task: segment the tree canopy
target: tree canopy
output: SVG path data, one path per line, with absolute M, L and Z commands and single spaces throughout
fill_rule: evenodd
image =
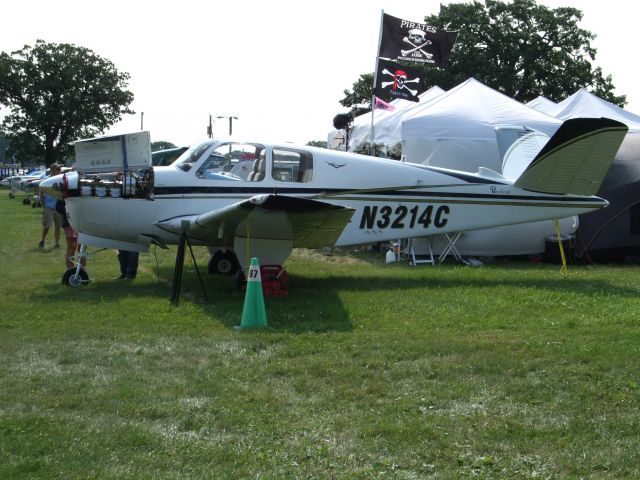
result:
M 472 77 L 521 102 L 527 102 L 541 95 L 553 101 L 560 101 L 582 88 L 588 88 L 596 95 L 619 106 L 626 104 L 626 96 L 615 96 L 611 75 L 605 76 L 601 68 L 592 66 L 597 53 L 590 43 L 597 36 L 577 26 L 583 15 L 579 9 L 567 7 L 553 9 L 537 4 L 535 0 L 514 0 L 510 3 L 494 0 L 481 2 L 441 4 L 439 14 L 425 17 L 425 23 L 446 30 L 458 31 L 459 35 L 451 55 L 448 68 L 418 67 L 424 70 L 424 87 L 429 88 L 436 85 L 447 90 Z M 362 74 L 340 102 L 357 114 L 370 107 L 373 73 Z
M 86 138 L 102 134 L 109 127 L 121 119 L 123 114 L 135 113 L 128 108 L 133 99 L 133 94 L 126 89 L 129 75 L 118 71 L 112 62 L 99 56 L 89 49 L 69 44 L 48 43 L 38 39 L 34 46 L 26 46 L 9 54 L 5 52 L 0 53 L 0 104 L 9 108 L 10 112 L 3 121 L 1 130 L 10 141 L 12 150 L 35 155 L 43 155 L 47 166 L 64 158 L 69 143 L 80 138 Z

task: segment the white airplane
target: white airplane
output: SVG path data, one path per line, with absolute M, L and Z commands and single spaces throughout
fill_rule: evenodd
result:
M 609 203 L 595 195 L 626 133 L 626 125 L 605 118 L 567 120 L 515 182 L 483 167 L 475 174 L 305 146 L 209 140 L 192 147 L 168 167 L 151 167 L 147 132 L 79 141 L 75 143 L 78 171 L 44 179 L 39 188 L 66 198 L 69 221 L 78 232 L 83 251 L 87 245 L 133 251 L 147 251 L 151 243 L 164 247 L 178 242 L 184 230 L 193 245 L 206 245 L 211 252 L 209 270 L 225 274 L 240 266 L 244 271 L 251 257 L 258 257 L 261 265 L 282 265 L 294 247 L 315 248 L 354 245 L 567 217 L 602 208 Z M 74 286 L 88 281 L 88 275 L 79 265 L 65 272 L 64 282 Z M 123 168 L 124 182 L 112 172 Z M 251 171 L 242 173 L 250 159 Z

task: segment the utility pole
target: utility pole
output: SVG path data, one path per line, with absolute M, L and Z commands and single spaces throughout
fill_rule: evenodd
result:
M 209 138 L 211 138 L 213 137 L 212 124 L 212 116 L 213 115 L 209 114 L 209 123 L 207 129 L 207 134 Z
M 227 116 L 229 117 L 223 116 L 217 116 L 217 120 L 218 119 L 228 118 L 229 122 L 229 135 L 231 138 L 232 134 L 232 130 L 233 120 L 237 120 L 239 118 L 236 116 Z
M 141 124 L 141 128 L 140 126 L 141 131 L 144 130 L 143 123 L 144 125 L 144 112 L 141 112 L 141 116 L 140 118 Z

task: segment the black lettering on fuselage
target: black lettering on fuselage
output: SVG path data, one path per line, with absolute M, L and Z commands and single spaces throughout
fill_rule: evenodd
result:
M 421 225 L 426 229 L 431 225 L 436 228 L 440 229 L 446 226 L 448 222 L 447 216 L 451 213 L 449 205 L 442 205 L 434 209 L 434 205 L 427 205 L 423 207 L 416 205 L 411 208 L 401 205 L 394 207 L 388 205 L 380 206 L 364 206 L 360 222 L 360 229 L 370 230 L 374 228 L 383 229 L 389 228 L 398 230 L 407 228 L 407 226 L 412 229 L 417 226 Z

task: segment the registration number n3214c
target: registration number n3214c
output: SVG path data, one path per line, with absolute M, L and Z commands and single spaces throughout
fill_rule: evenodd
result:
M 442 205 L 436 208 L 432 205 L 428 205 L 423 207 L 417 205 L 410 208 L 406 206 L 401 205 L 396 207 L 388 206 L 365 206 L 362 213 L 359 228 L 368 230 L 376 228 L 381 229 L 389 228 L 396 229 L 412 228 L 421 226 L 426 229 L 432 224 L 436 228 L 442 228 L 447 224 L 448 220 L 447 216 L 450 212 L 450 207 L 446 205 Z

